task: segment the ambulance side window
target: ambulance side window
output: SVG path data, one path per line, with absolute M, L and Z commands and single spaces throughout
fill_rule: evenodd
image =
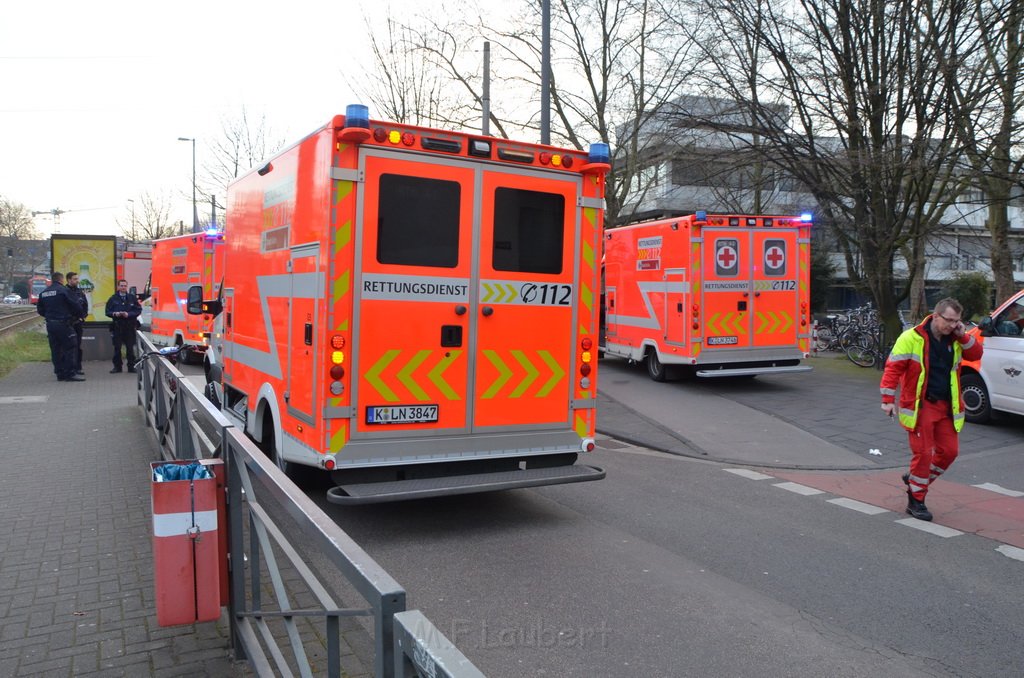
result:
M 383 173 L 380 180 L 378 214 L 377 261 L 384 264 L 455 268 L 458 264 L 460 194 L 462 189 L 457 182 Z
M 495 190 L 495 197 L 492 266 L 494 270 L 504 271 L 561 274 L 563 257 L 565 200 L 563 195 L 502 187 Z

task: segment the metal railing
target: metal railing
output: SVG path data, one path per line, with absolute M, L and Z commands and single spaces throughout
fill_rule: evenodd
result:
M 342 619 L 372 616 L 375 676 L 382 678 L 418 675 L 474 678 L 484 675 L 418 611 L 406 611 L 406 591 L 219 411 L 167 359 L 154 355 L 144 361 L 138 369 L 138 401 L 165 460 L 222 458 L 226 471 L 231 642 L 236 659 L 247 660 L 257 675 L 314 676 L 299 623 L 322 622 L 327 652 L 326 676 L 341 678 Z M 289 521 L 305 538 L 302 548 L 331 563 L 369 607 L 343 607 L 338 597 L 314 572 L 289 536 L 270 515 L 271 503 L 284 510 Z M 143 333 L 137 333 L 140 356 L 156 349 Z M 295 599 L 312 596 L 315 605 L 296 606 Z M 306 591 L 294 592 L 296 581 L 301 581 Z M 282 573 L 286 567 L 291 577 L 286 581 Z M 274 600 L 263 600 L 268 593 Z

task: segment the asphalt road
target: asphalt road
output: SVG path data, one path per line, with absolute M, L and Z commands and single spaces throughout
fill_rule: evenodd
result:
M 607 468 L 608 477 L 600 482 L 363 507 L 342 507 L 325 503 L 321 489 L 309 495 L 408 590 L 410 608 L 420 608 L 487 676 L 759 676 L 1019 676 L 1024 666 L 1024 646 L 1019 640 L 1024 623 L 1024 533 L 1015 522 L 1003 533 L 964 528 L 963 524 L 1000 518 L 978 508 L 995 505 L 1006 519 L 1024 515 L 1024 498 L 993 493 L 968 506 L 951 504 L 954 489 L 981 494 L 978 483 L 1024 493 L 1024 435 L 1016 418 L 992 427 L 966 427 L 961 458 L 934 492 L 934 533 L 904 514 L 899 469 L 907 459 L 904 434 L 878 412 L 877 372 L 817 361 L 815 373 L 740 381 L 654 384 L 641 369 L 608 361 L 601 364 L 600 447 L 587 461 Z M 866 493 L 875 499 L 859 504 L 849 498 Z

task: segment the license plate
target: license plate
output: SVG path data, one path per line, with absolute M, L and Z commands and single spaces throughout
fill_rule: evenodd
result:
M 368 406 L 366 410 L 366 424 L 401 424 L 438 422 L 438 405 L 432 404 L 430 405 Z

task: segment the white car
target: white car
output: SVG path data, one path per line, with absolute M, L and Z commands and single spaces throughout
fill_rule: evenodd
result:
M 962 370 L 962 387 L 966 421 L 983 424 L 993 417 L 993 410 L 1024 415 L 1024 289 L 1012 297 L 988 317 L 983 319 L 977 328 L 970 330 L 983 343 L 984 351 L 981 360 L 977 362 L 964 362 Z
M 23 300 L 21 296 L 17 294 L 9 294 L 3 298 L 3 304 L 20 304 Z

